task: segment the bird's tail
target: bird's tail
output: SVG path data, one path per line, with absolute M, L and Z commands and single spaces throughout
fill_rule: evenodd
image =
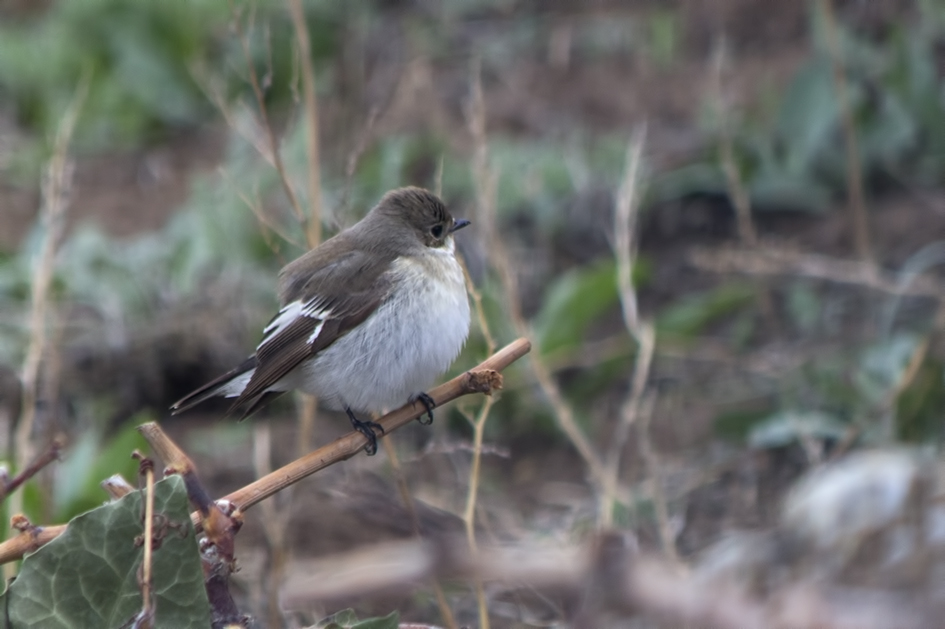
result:
M 171 414 L 175 415 L 187 410 L 213 397 L 219 396 L 224 397 L 238 397 L 252 376 L 257 365 L 256 356 L 252 355 L 235 368 L 202 386 L 174 403 L 171 407 Z

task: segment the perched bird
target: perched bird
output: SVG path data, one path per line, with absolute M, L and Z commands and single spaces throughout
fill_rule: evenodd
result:
M 424 391 L 447 370 L 461 350 L 469 332 L 470 314 L 463 272 L 455 254 L 453 233 L 469 224 L 467 220 L 453 218 L 441 200 L 430 192 L 413 186 L 391 191 L 360 221 L 282 268 L 279 283 L 280 309 L 266 327 L 255 353 L 235 368 L 184 397 L 170 408 L 175 415 L 215 396 L 236 398 L 230 410 L 241 408 L 245 418 L 276 395 L 295 389 L 317 396 L 326 407 L 345 411 L 354 427 L 368 439 L 367 454 L 375 454 L 377 423 L 359 419 L 355 413 L 376 413 L 416 400 L 422 401 L 432 422 L 433 401 Z

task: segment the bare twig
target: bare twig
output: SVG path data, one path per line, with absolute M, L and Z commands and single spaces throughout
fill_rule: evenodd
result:
M 142 599 L 142 609 L 137 618 L 136 627 L 148 628 L 152 626 L 153 613 L 152 585 L 153 532 L 154 510 L 154 469 L 153 462 L 136 451 L 133 455 L 140 461 L 141 471 L 145 478 L 144 543 L 140 580 Z
M 626 170 L 617 197 L 615 212 L 615 254 L 617 261 L 617 277 L 624 321 L 627 331 L 640 343 L 640 322 L 638 312 L 637 298 L 632 279 L 636 250 L 635 236 L 638 211 L 638 196 L 637 192 L 641 159 L 647 128 L 643 126 L 635 132 L 628 145 L 626 157 Z
M 207 539 L 217 548 L 217 554 L 225 564 L 232 564 L 234 560 L 234 537 L 242 523 L 241 514 L 231 511 L 224 513 L 219 503 L 213 501 L 199 479 L 195 465 L 182 449 L 164 432 L 156 422 L 149 422 L 139 426 L 138 430 L 149 444 L 151 448 L 165 464 L 165 474 L 178 473 L 184 481 L 189 500 L 198 510 L 191 518 L 196 522 L 201 522 Z
M 26 530 L 0 544 L 0 564 L 4 564 L 21 558 L 26 554 L 37 550 L 65 532 L 67 528 L 66 524 L 39 527 L 30 527 Z
M 117 500 L 135 491 L 135 488 L 125 479 L 119 474 L 115 474 L 100 483 L 101 487 L 106 491 L 113 500 Z
M 283 582 L 288 561 L 288 554 L 286 534 L 290 518 L 288 513 L 283 513 L 274 499 L 261 503 L 261 521 L 267 545 L 268 557 L 268 572 L 262 576 L 262 586 L 265 591 L 265 603 L 267 626 L 277 627 L 285 624 L 279 601 L 279 590 Z M 253 454 L 254 470 L 258 477 L 272 472 L 271 457 L 271 426 L 269 422 L 259 422 L 254 425 Z
M 382 443 L 395 476 L 399 492 L 410 520 L 414 535 L 418 539 L 422 539 L 419 520 L 414 500 L 396 450 L 390 437 L 386 435 L 382 438 Z M 442 619 L 449 629 L 458 629 L 457 623 L 438 579 L 434 578 L 429 581 L 433 588 Z
M 473 444 L 473 453 L 469 478 L 470 479 L 463 519 L 468 543 L 470 551 L 475 554 L 478 550 L 475 526 L 482 453 L 482 445 L 485 425 L 493 403 L 493 397 L 487 397 L 475 418 L 468 417 L 474 431 Z M 485 629 L 489 628 L 488 606 L 482 581 L 475 578 L 475 586 L 480 624 Z
M 842 123 L 845 146 L 847 185 L 849 208 L 854 235 L 855 251 L 863 262 L 874 262 L 870 236 L 869 221 L 865 205 L 862 174 L 855 123 L 847 93 L 846 76 L 840 47 L 839 34 L 835 18 L 832 0 L 820 0 L 819 3 L 824 21 L 824 31 L 834 78 L 834 84 L 838 108 Z
M 871 263 L 848 260 L 769 246 L 756 250 L 750 250 L 737 248 L 693 249 L 689 256 L 690 262 L 699 269 L 719 273 L 735 273 L 751 275 L 800 276 L 859 286 L 895 295 L 928 297 L 938 299 L 945 293 L 945 287 L 928 275 L 909 276 L 907 281 L 879 269 Z
M 59 124 L 42 188 L 42 203 L 40 214 L 43 225 L 42 240 L 33 271 L 29 329 L 29 341 L 23 366 L 21 414 L 14 437 L 16 470 L 22 471 L 34 455 L 31 439 L 36 416 L 42 366 L 47 353 L 50 314 L 49 297 L 55 265 L 56 254 L 63 234 L 73 171 L 72 164 L 68 157 L 69 146 L 88 90 L 89 74 L 85 73 L 80 80 L 72 100 Z M 10 511 L 16 513 L 22 510 L 21 495 L 17 493 L 12 496 Z
M 254 95 L 259 112 L 260 124 L 266 135 L 269 151 L 274 165 L 287 198 L 297 219 L 302 226 L 306 228 L 306 217 L 303 211 L 289 179 L 282 159 L 279 142 L 269 119 L 268 110 L 265 100 L 265 92 L 256 71 L 249 45 L 249 38 L 243 26 L 241 10 L 236 7 L 235 3 L 231 0 L 230 6 L 233 17 L 232 23 L 241 46 L 245 62 L 247 66 L 247 76 Z M 248 18 L 250 30 L 253 26 L 255 5 Z
M 303 101 L 306 123 L 306 145 L 308 160 L 307 179 L 310 207 L 307 223 L 306 236 L 310 247 L 314 247 L 321 242 L 321 182 L 320 169 L 318 103 L 315 88 L 315 73 L 311 58 L 311 47 L 301 0 L 288 0 L 289 8 L 298 46 L 299 63 L 303 93 Z
M 724 40 L 720 38 L 716 45 L 712 62 L 713 71 L 712 76 L 713 80 L 712 91 L 719 131 L 719 157 L 726 180 L 729 196 L 736 212 L 739 237 L 743 244 L 753 248 L 757 243 L 757 235 L 752 218 L 750 199 L 741 177 L 740 171 L 735 160 L 731 130 L 728 115 L 728 104 L 725 99 L 723 86 L 725 69 L 726 51 Z
M 617 282 L 623 317 L 626 329 L 637 345 L 637 351 L 631 388 L 623 407 L 623 411 L 613 436 L 606 462 L 604 483 L 601 487 L 599 523 L 602 528 L 610 528 L 613 524 L 613 512 L 619 472 L 621 455 L 637 415 L 647 384 L 655 346 L 655 333 L 651 324 L 643 321 L 639 317 L 637 297 L 632 278 L 636 251 L 635 232 L 638 210 L 638 186 L 640 165 L 645 138 L 645 127 L 641 127 L 631 139 L 626 153 L 626 171 L 617 196 L 614 218 L 615 252 L 617 263 Z
M 0 489 L 0 501 L 2 501 L 20 486 L 27 481 L 52 462 L 58 460 L 65 443 L 64 437 L 58 436 L 51 441 L 48 447 L 24 468 L 13 478 L 9 480 L 4 480 Z
M 517 281 L 508 252 L 496 229 L 495 192 L 496 178 L 489 165 L 485 104 L 482 89 L 479 64 L 475 61 L 472 71 L 472 96 L 467 115 L 467 123 L 474 142 L 473 172 L 475 180 L 478 211 L 477 217 L 482 227 L 485 239 L 489 246 L 489 258 L 500 278 L 510 318 L 519 335 L 525 337 L 531 336 L 531 330 L 521 311 Z M 573 411 L 565 400 L 540 352 L 533 354 L 530 363 L 537 382 L 551 405 L 558 425 L 586 463 L 594 480 L 599 486 L 603 486 L 606 476 L 605 467 L 576 421 Z

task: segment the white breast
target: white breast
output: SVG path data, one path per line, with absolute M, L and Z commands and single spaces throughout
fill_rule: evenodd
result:
M 424 255 L 399 258 L 394 263 L 394 291 L 391 297 L 361 325 L 297 368 L 281 383 L 317 396 L 327 407 L 339 409 L 347 406 L 357 411 L 377 412 L 398 407 L 420 392 L 427 390 L 449 367 L 458 355 L 468 335 L 470 314 L 462 269 L 454 258 L 451 243 L 448 248 L 427 250 Z

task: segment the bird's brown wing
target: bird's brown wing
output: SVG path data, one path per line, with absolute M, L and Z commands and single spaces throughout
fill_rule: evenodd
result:
M 248 404 L 255 408 L 257 398 L 287 375 L 301 363 L 329 346 L 368 318 L 387 299 L 390 288 L 390 277 L 386 266 L 365 252 L 353 251 L 312 272 L 300 287 L 289 295 L 290 299 L 267 326 L 255 355 L 256 367 L 251 378 L 233 404 L 233 408 Z

